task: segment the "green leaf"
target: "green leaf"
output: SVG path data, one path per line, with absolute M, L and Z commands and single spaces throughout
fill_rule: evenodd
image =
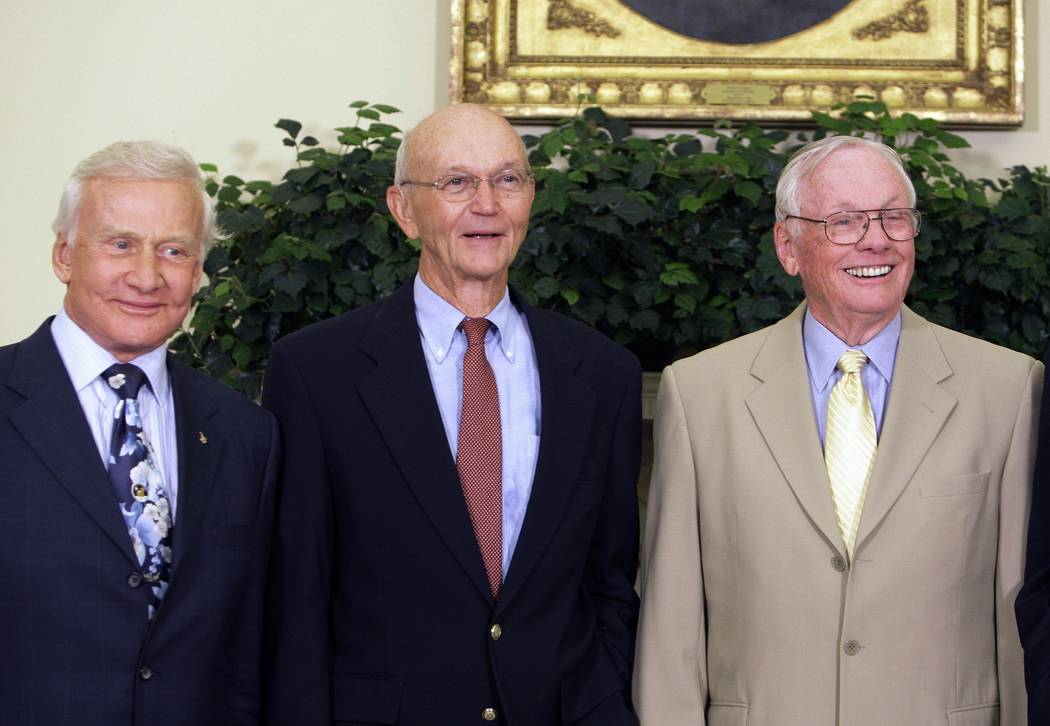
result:
M 741 181 L 734 184 L 734 193 L 738 196 L 749 200 L 752 204 L 757 206 L 762 196 L 762 188 L 752 181 Z
M 284 130 L 292 140 L 296 139 L 301 130 L 302 126 L 298 121 L 287 119 L 280 119 L 275 125 L 275 127 Z
M 558 293 L 560 289 L 560 285 L 557 280 L 549 276 L 545 276 L 536 281 L 532 288 L 533 292 L 541 299 L 546 299 L 551 297 Z
M 698 280 L 696 276 L 685 263 L 672 262 L 665 264 L 665 271 L 661 273 L 659 279 L 665 285 L 674 287 L 683 284 L 698 284 Z
M 705 206 L 705 202 L 703 199 L 692 194 L 688 194 L 679 201 L 679 211 L 685 211 L 691 213 L 697 213 Z
M 580 299 L 580 295 L 579 291 L 572 288 L 562 288 L 560 291 L 561 296 L 567 301 L 570 306 L 575 305 Z
M 364 108 L 363 109 L 359 109 L 356 113 L 358 117 L 364 118 L 377 121 L 381 118 L 380 113 L 372 109 Z
M 373 104 L 372 108 L 384 114 L 390 114 L 401 113 L 400 109 L 393 106 L 382 104 Z
M 218 173 L 218 168 L 215 164 L 209 163 L 202 163 L 198 165 L 198 166 L 201 171 L 207 173 Z

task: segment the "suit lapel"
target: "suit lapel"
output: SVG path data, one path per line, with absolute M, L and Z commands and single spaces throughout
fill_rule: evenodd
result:
M 389 448 L 394 461 L 428 517 L 454 557 L 484 597 L 492 597 L 480 552 L 469 517 L 426 365 L 415 314 L 412 285 L 409 281 L 382 304 L 362 342 L 361 349 L 376 361 L 376 368 L 358 384 L 358 391 Z
M 874 468 L 859 527 L 856 548 L 858 552 L 887 514 L 911 480 L 957 402 L 939 383 L 951 375 L 952 371 L 928 323 L 905 307 L 902 311 L 902 330 Z
M 217 408 L 188 370 L 169 358 L 168 370 L 171 380 L 178 451 L 178 480 L 176 519 L 173 535 L 172 582 L 173 588 L 180 566 L 203 540 L 201 533 L 214 492 L 221 483 L 216 472 L 227 443 L 218 428 L 210 425 Z
M 8 385 L 27 399 L 10 414 L 11 422 L 71 496 L 125 555 L 133 567 L 138 567 L 129 536 L 123 524 L 114 493 L 77 396 L 51 336 L 50 319 L 20 345 Z M 41 496 L 50 496 L 46 491 Z
M 813 407 L 802 337 L 802 321 L 806 306 L 800 305 L 794 312 L 773 327 L 753 363 L 751 373 L 763 383 L 746 398 L 746 403 L 766 443 L 803 510 L 831 547 L 840 552 L 844 550 L 836 520 L 817 427 L 813 417 Z
M 508 572 L 500 602 L 510 602 L 541 558 L 561 520 L 567 504 L 575 489 L 576 476 L 586 449 L 595 403 L 593 391 L 578 376 L 576 372 L 582 357 L 574 342 L 563 333 L 549 316 L 539 314 L 514 295 L 515 304 L 525 312 L 535 351 L 540 380 L 541 400 L 541 435 L 535 475 L 522 529 Z

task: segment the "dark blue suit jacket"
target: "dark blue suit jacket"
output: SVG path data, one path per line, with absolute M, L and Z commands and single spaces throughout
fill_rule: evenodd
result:
M 0 349 L 0 724 L 16 726 L 222 726 L 258 723 L 261 604 L 277 467 L 277 431 L 271 415 L 219 383 L 174 362 L 169 363 L 177 423 L 179 481 L 170 588 L 152 624 L 146 617 L 149 589 L 138 578 L 139 569 L 108 478 L 80 404 L 52 338 L 48 321 L 27 340 Z
M 1024 649 L 1025 675 L 1029 704 L 1029 723 L 1033 726 L 1050 724 L 1050 387 L 1050 373 L 1044 384 L 1029 525 L 1025 581 L 1016 601 L 1016 611 L 1021 641 Z M 1050 349 L 1044 359 L 1044 365 L 1050 365 Z
M 624 726 L 637 723 L 628 703 L 638 602 L 632 587 L 636 571 L 638 524 L 636 489 L 640 439 L 640 371 L 636 358 L 592 330 L 563 317 L 516 303 L 525 312 L 536 351 L 541 389 L 541 437 L 536 474 L 522 530 L 498 603 L 493 601 L 424 359 L 410 283 L 385 301 L 291 334 L 273 348 L 263 402 L 279 416 L 285 452 L 268 601 L 266 677 L 267 722 L 275 726 L 320 726 L 332 723 L 449 726 L 490 722 L 526 726 L 573 724 Z M 482 719 L 489 708 L 496 710 L 495 722 Z

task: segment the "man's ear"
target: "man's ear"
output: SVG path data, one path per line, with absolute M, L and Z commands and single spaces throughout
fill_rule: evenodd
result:
M 53 271 L 61 282 L 68 285 L 72 274 L 72 260 L 73 248 L 66 237 L 64 233 L 59 233 L 56 237 L 52 250 L 52 263 Z
M 396 185 L 390 185 L 386 193 L 386 200 L 388 207 L 399 226 L 408 239 L 419 239 L 419 228 L 416 222 L 412 205 L 404 192 L 403 187 Z
M 785 221 L 781 222 L 777 222 L 774 227 L 774 237 L 776 253 L 781 264 L 786 273 L 791 276 L 796 276 L 799 272 L 799 264 L 795 252 L 795 247 L 796 241 L 789 229 L 789 222 Z

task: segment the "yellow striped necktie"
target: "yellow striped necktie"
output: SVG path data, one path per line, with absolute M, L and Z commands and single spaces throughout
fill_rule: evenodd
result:
M 844 374 L 831 391 L 826 422 L 825 445 L 825 461 L 829 477 L 838 524 L 848 556 L 852 560 L 860 519 L 874 464 L 877 446 L 875 423 L 872 408 L 861 381 L 861 371 L 868 360 L 863 351 L 850 349 L 844 352 L 836 365 Z

